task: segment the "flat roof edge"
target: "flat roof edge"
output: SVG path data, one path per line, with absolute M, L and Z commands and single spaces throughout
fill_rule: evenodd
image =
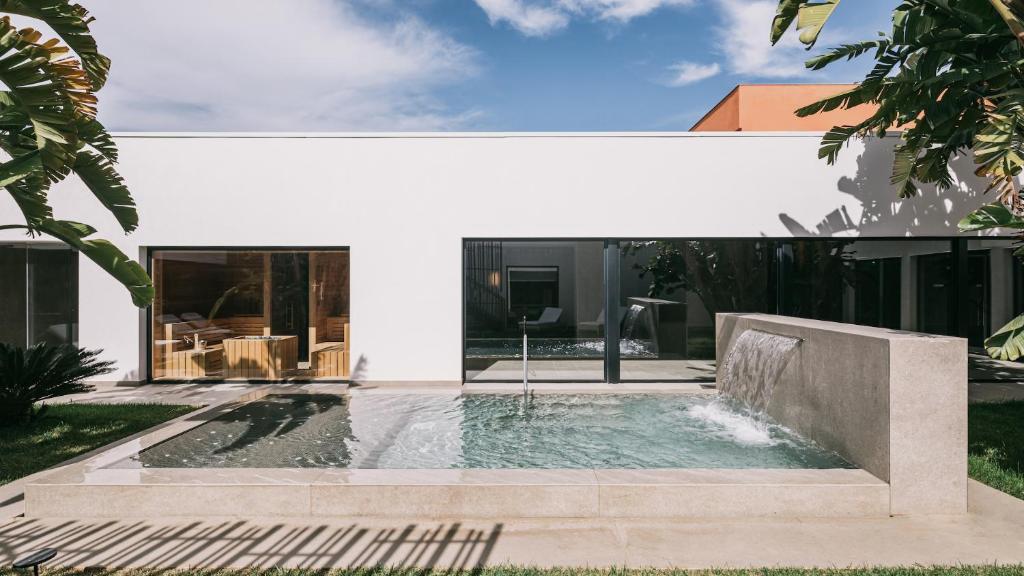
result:
M 187 139 L 191 138 L 214 139 L 244 138 L 257 139 L 454 139 L 577 138 L 709 138 L 796 137 L 821 138 L 826 131 L 740 131 L 662 132 L 133 132 L 111 131 L 112 136 L 119 138 L 148 138 Z M 890 133 L 886 137 L 896 137 L 897 133 Z

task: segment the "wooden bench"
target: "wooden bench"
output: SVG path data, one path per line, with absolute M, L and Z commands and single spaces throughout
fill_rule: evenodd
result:
M 311 345 L 311 353 L 310 357 L 312 370 L 315 377 L 333 377 L 348 378 L 350 374 L 350 352 L 349 348 L 350 336 L 350 323 L 344 323 L 342 330 L 343 342 L 329 341 L 321 342 Z
M 225 339 L 233 336 L 232 330 L 215 326 L 210 326 L 202 328 L 196 328 L 194 325 L 187 322 L 175 322 L 163 324 L 164 336 L 164 341 L 182 341 L 181 348 L 191 345 L 183 341 L 187 339 L 191 340 L 197 336 L 202 340 L 206 342 L 206 347 L 211 347 L 221 343 Z
M 254 338 L 238 337 L 226 339 L 224 345 L 226 363 L 224 372 L 225 378 L 268 379 L 281 379 L 297 369 L 298 347 L 298 338 L 294 336 L 278 336 L 270 338 Z
M 155 342 L 154 363 L 154 373 L 159 378 L 188 379 L 209 377 L 223 369 L 223 340 L 232 336 L 234 330 L 212 324 L 203 328 L 197 328 L 191 322 L 180 322 L 167 322 L 162 325 L 163 338 Z M 194 343 L 196 337 L 205 342 L 204 346 L 197 350 Z
M 219 346 L 212 348 L 207 348 L 199 350 L 189 349 L 173 351 L 167 361 L 165 368 L 167 377 L 185 379 L 193 379 L 204 378 L 220 373 L 223 367 L 223 348 Z

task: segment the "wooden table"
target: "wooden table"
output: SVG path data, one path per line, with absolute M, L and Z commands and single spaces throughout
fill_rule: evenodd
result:
M 296 370 L 298 362 L 298 336 L 271 336 L 267 337 L 237 337 L 224 339 L 224 378 L 267 379 L 282 379 L 286 371 Z
M 218 347 L 196 350 L 192 348 L 171 352 L 165 366 L 167 377 L 179 379 L 192 379 L 208 377 L 220 371 L 222 366 L 223 350 Z

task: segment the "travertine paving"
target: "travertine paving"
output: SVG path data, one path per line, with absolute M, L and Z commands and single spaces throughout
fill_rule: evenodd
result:
M 267 385 L 228 382 L 216 383 L 173 384 L 167 383 L 144 384 L 126 383 L 103 383 L 96 385 L 92 392 L 63 396 L 49 402 L 106 404 L 147 403 L 195 405 L 214 405 L 230 401 L 250 390 L 267 386 Z
M 971 481 L 968 515 L 829 520 L 800 520 L 588 521 L 574 520 L 460 521 L 456 519 L 365 520 L 348 518 L 243 520 L 227 518 L 158 520 L 18 519 L 0 525 L 0 565 L 32 549 L 51 545 L 59 550 L 58 564 L 78 566 L 219 567 L 234 566 L 341 567 L 386 565 L 452 568 L 492 565 L 675 567 L 692 568 L 729 567 L 1016 563 L 1024 562 L 1024 502 Z

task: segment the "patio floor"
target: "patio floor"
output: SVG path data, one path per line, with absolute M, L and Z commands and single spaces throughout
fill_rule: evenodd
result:
M 472 521 L 421 519 L 371 521 L 347 518 L 305 520 L 268 518 L 255 520 L 230 519 L 160 520 L 16 519 L 0 525 L 0 564 L 10 563 L 15 557 L 40 547 L 53 547 L 61 551 L 55 562 L 61 565 L 159 568 L 266 567 L 341 568 L 380 565 L 461 568 L 491 565 L 673 567 L 686 568 L 794 566 L 818 567 L 1024 563 L 1024 502 L 972 481 L 969 486 L 970 512 L 962 516 L 933 516 L 829 520 L 711 520 L 689 521 L 586 520 Z

